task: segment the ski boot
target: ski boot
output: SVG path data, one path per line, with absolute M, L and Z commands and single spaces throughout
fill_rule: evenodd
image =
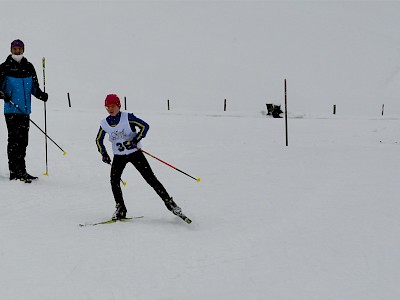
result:
M 30 180 L 34 180 L 38 179 L 38 177 L 28 174 L 30 173 L 25 173 L 25 178 Z
M 124 204 L 118 203 L 116 206 L 116 210 L 113 215 L 112 218 L 114 220 L 120 220 L 126 218 L 127 209 L 126 208 Z
M 165 205 L 169 211 L 170 210 L 174 215 L 181 215 L 182 213 L 182 211 L 180 207 L 174 202 L 172 197 L 169 198 L 164 200 Z
M 31 183 L 32 181 L 29 177 L 28 179 L 26 172 L 25 174 L 21 173 L 14 172 L 10 172 L 10 176 L 9 179 L 12 180 L 20 180 L 22 182 L 27 183 Z M 32 175 L 31 177 L 33 177 Z

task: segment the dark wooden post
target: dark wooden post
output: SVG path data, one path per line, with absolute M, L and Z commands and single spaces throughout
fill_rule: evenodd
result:
M 336 105 L 333 105 L 333 113 L 335 116 L 336 112 Z
M 286 139 L 286 146 L 288 146 L 288 129 L 287 112 L 287 87 L 286 78 L 284 81 L 284 86 L 285 102 L 285 123 Z
M 227 100 L 225 98 L 224 100 L 224 111 L 226 111 L 226 104 Z
M 67 95 L 69 106 L 70 108 L 71 106 L 70 95 L 68 91 Z

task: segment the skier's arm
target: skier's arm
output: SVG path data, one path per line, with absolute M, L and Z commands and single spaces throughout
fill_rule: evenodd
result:
M 98 133 L 96 137 L 96 143 L 98 150 L 102 156 L 102 161 L 107 164 L 111 164 L 111 159 L 108 154 L 104 145 L 103 141 L 105 136 L 105 132 L 101 126 L 100 127 Z
M 3 64 L 1 64 L 0 67 L 0 93 L 2 93 L 4 98 L 4 91 L 3 91 L 5 88 L 5 73 L 3 69 Z M 4 99 L 3 97 L 2 99 Z
M 104 145 L 103 141 L 106 133 L 100 125 L 100 127 L 98 133 L 96 137 L 96 142 L 97 148 L 100 154 L 107 154 L 107 151 Z
M 32 93 L 36 98 L 45 102 L 48 100 L 48 95 L 41 90 L 39 84 L 36 71 L 33 65 L 34 64 L 29 63 L 29 66 L 28 66 L 30 74 L 31 74 L 32 78 L 32 84 L 33 86 Z
M 0 69 L 0 99 L 4 99 L 5 102 L 9 102 L 11 101 L 11 97 L 5 92 L 5 78 L 4 74 Z
M 141 139 L 145 137 L 149 129 L 149 125 L 144 121 L 138 118 L 133 114 L 129 113 L 128 116 L 129 123 L 132 130 L 132 131 L 138 133 L 132 142 L 135 144 L 137 144 Z M 138 128 L 138 131 L 136 131 L 136 128 Z

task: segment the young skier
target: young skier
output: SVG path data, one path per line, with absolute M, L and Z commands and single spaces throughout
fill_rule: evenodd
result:
M 181 209 L 173 200 L 164 187 L 155 176 L 147 160 L 142 151 L 140 151 L 141 145 L 140 141 L 145 137 L 149 128 L 148 124 L 131 113 L 124 112 L 120 110 L 121 106 L 120 100 L 117 95 L 113 94 L 106 95 L 105 104 L 104 104 L 109 116 L 101 121 L 99 130 L 96 139 L 96 143 L 98 150 L 102 156 L 102 161 L 108 164 L 112 163 L 110 177 L 111 187 L 116 204 L 116 210 L 112 217 L 115 220 L 126 218 L 127 210 L 123 198 L 120 182 L 122 173 L 127 163 L 132 163 L 146 181 L 155 191 L 164 202 L 167 208 L 176 215 L 181 214 Z M 109 136 L 109 140 L 112 144 L 112 148 L 114 156 L 112 161 L 105 148 L 103 142 L 106 132 Z

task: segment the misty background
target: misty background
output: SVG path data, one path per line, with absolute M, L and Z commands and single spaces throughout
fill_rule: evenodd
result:
M 386 113 L 400 113 L 400 74 L 400 18 L 400 3 L 393 1 L 162 1 L 44 1 L 1 2 L 3 28 L 0 43 L 0 52 L 4 58 L 8 55 L 11 41 L 18 38 L 25 42 L 25 55 L 35 66 L 41 79 L 41 59 L 46 56 L 46 88 L 50 96 L 49 106 L 67 106 L 67 93 L 70 93 L 73 106 L 94 107 L 102 102 L 105 95 L 111 92 L 127 97 L 130 109 L 144 109 L 163 110 L 167 108 L 166 102 L 169 98 L 173 109 L 194 108 L 201 111 L 221 111 L 226 98 L 229 111 L 265 111 L 265 103 L 283 104 L 284 93 L 283 86 L 284 78 L 288 83 L 288 113 L 332 113 L 332 105 L 337 104 L 337 114 L 364 115 L 379 115 L 384 103 Z

